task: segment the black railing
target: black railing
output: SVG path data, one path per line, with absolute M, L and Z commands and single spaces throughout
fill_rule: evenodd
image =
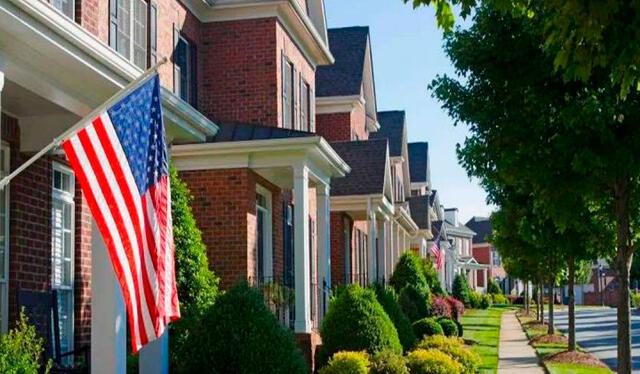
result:
M 348 284 L 358 284 L 364 287 L 366 287 L 369 283 L 369 278 L 367 273 L 350 273 L 346 274 L 346 279 Z
M 277 277 L 262 277 L 260 278 L 250 278 L 249 283 L 258 289 L 262 293 L 263 299 L 268 308 L 272 311 L 283 325 L 288 327 L 293 328 L 295 317 L 295 291 L 293 287 L 286 286 L 282 280 Z

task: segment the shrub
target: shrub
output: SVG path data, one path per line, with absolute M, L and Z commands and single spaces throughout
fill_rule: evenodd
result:
M 424 318 L 413 323 L 413 328 L 415 333 L 419 338 L 423 338 L 425 336 L 439 335 L 443 335 L 444 331 L 440 325 L 435 319 L 431 318 Z
M 419 257 L 415 253 L 408 251 L 401 255 L 390 279 L 390 285 L 398 292 L 399 292 L 408 285 L 416 286 L 422 288 L 427 288 L 428 285 L 423 272 L 423 266 Z
M 457 325 L 454 321 L 448 318 L 439 318 L 437 321 L 440 325 L 443 331 L 444 335 L 449 337 L 454 336 L 454 337 L 459 336 L 460 336 Z
M 470 306 L 470 295 L 471 291 L 466 277 L 462 274 L 457 274 L 453 280 L 452 289 L 452 296 L 459 300 L 466 306 Z
M 16 327 L 0 338 L 0 372 L 4 374 L 29 374 L 48 373 L 53 363 L 49 360 L 41 370 L 41 357 L 43 350 L 44 340 L 37 335 L 35 327 L 29 324 L 28 319 L 22 310 Z
M 432 349 L 427 350 L 423 349 L 417 349 L 409 354 L 407 357 L 408 367 L 411 374 L 462 374 L 462 367 L 460 364 L 444 353 L 438 350 Z
M 502 294 L 492 294 L 493 304 L 497 304 L 500 305 L 504 304 L 508 304 L 509 302 L 506 296 Z
M 480 293 L 474 291 L 470 291 L 469 296 L 469 306 L 474 309 L 479 309 L 481 308 L 481 304 L 482 296 Z
M 334 354 L 332 358 L 329 361 L 328 365 L 319 370 L 319 374 L 369 374 L 369 360 L 367 354 L 363 352 L 354 352 L 342 351 Z
M 402 349 L 397 332 L 391 320 L 377 300 L 374 292 L 369 289 L 364 289 L 358 285 L 353 284 L 346 287 L 338 296 L 331 300 L 329 308 L 321 327 L 321 335 L 323 343 L 322 357 L 329 357 L 339 351 L 366 351 L 371 354 L 387 349 L 400 354 Z
M 186 185 L 179 178 L 175 168 L 171 167 L 170 172 L 172 214 L 175 251 L 175 266 L 176 280 L 182 315 L 181 319 L 170 325 L 170 366 L 173 372 L 181 372 L 181 367 L 186 362 L 200 359 L 191 355 L 191 350 L 190 332 L 192 328 L 199 328 L 199 318 L 213 303 L 218 292 L 218 279 L 209 268 L 206 250 L 200 231 L 197 226 L 190 207 L 192 197 Z M 130 372 L 137 372 L 138 357 L 133 355 L 133 359 L 128 360 L 128 367 Z
M 393 289 L 389 287 L 384 287 L 378 286 L 376 290 L 377 299 L 393 323 L 396 329 L 402 346 L 405 352 L 409 350 L 416 344 L 416 337 L 413 331 L 410 320 L 402 310 L 399 304 L 397 295 Z
M 446 299 L 449 304 L 451 307 L 452 314 L 452 318 L 455 320 L 459 320 L 463 315 L 464 314 L 465 308 L 464 304 L 459 300 L 453 297 L 447 297 Z
M 433 297 L 431 304 L 431 315 L 434 317 L 441 317 L 452 318 L 452 311 L 450 303 L 443 297 Z
M 408 368 L 406 366 L 406 360 L 402 356 L 388 350 L 384 350 L 375 354 L 371 359 L 370 372 L 372 374 L 409 374 Z
M 638 294 L 634 292 L 633 291 L 630 295 L 631 304 L 633 308 L 639 308 L 640 306 L 640 294 Z
M 462 347 L 464 343 L 461 338 L 453 337 L 447 337 L 442 335 L 425 336 L 416 346 L 417 349 L 437 349 L 443 351 L 449 351 L 452 347 L 457 346 Z
M 399 298 L 399 303 L 403 311 L 411 322 L 430 316 L 431 302 L 430 304 L 431 297 L 430 290 L 426 287 L 421 287 L 409 284 L 400 291 Z
M 427 284 L 431 290 L 433 294 L 440 296 L 446 296 L 446 291 L 442 287 L 438 277 L 438 273 L 434 266 L 430 258 L 426 258 L 421 260 L 422 268 Z
M 482 309 L 487 309 L 490 307 L 491 307 L 493 301 L 491 295 L 487 294 L 483 294 L 480 299 L 479 306 Z
M 489 280 L 487 288 L 487 292 L 490 294 L 502 294 L 501 288 L 495 280 Z
M 234 286 L 227 292 L 219 296 L 214 304 L 193 323 L 198 323 L 190 330 L 191 356 L 192 360 L 183 362 L 181 366 L 182 371 L 188 373 L 237 373 L 241 374 L 260 373 L 294 373 L 298 374 L 307 373 L 307 367 L 301 351 L 297 348 L 293 333 L 288 329 L 282 326 L 273 313 L 267 308 L 260 293 L 243 282 Z

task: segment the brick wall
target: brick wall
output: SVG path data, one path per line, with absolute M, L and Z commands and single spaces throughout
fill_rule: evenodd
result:
M 89 345 L 91 336 L 91 256 L 92 224 L 92 216 L 87 202 L 80 189 L 80 182 L 76 180 L 75 215 L 75 265 L 74 269 L 75 283 L 75 296 L 74 300 L 75 304 L 74 322 L 75 326 L 75 342 L 77 346 Z
M 345 276 L 345 244 L 344 240 L 345 220 L 344 222 L 345 215 L 340 212 L 331 212 L 330 217 L 331 225 L 330 223 L 331 245 L 331 271 L 332 285 L 344 284 Z
M 316 114 L 316 132 L 327 140 L 330 141 L 351 141 L 351 134 L 350 113 L 329 113 L 325 114 Z

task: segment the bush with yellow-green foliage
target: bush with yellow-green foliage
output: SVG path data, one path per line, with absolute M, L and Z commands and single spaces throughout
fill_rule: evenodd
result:
M 43 350 L 44 340 L 36 335 L 35 327 L 28 323 L 28 319 L 22 310 L 20 314 L 19 320 L 15 328 L 11 330 L 0 339 L 0 373 L 5 374 L 30 374 L 47 373 L 51 370 L 52 363 L 49 359 L 43 367 L 41 367 L 41 357 Z
M 502 294 L 492 294 L 493 304 L 501 305 L 506 304 L 510 303 L 509 302 L 506 296 Z
M 461 374 L 470 374 L 475 373 L 481 362 L 479 355 L 464 345 L 462 338 L 452 337 L 448 337 L 440 335 L 435 335 L 426 337 L 418 343 L 417 348 L 420 349 L 434 349 L 444 353 L 461 365 Z
M 335 353 L 331 358 L 326 366 L 319 370 L 318 374 L 370 374 L 369 368 L 370 364 L 368 356 L 365 352 L 359 352 L 341 351 Z
M 401 355 L 389 350 L 384 350 L 370 357 L 370 374 L 409 374 L 405 358 Z
M 407 365 L 411 374 L 463 374 L 463 369 L 462 365 L 453 359 L 453 358 L 441 351 L 436 349 L 417 349 L 407 355 Z

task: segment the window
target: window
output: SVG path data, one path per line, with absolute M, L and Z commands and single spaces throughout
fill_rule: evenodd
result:
M 191 43 L 175 29 L 174 31 L 175 45 L 173 61 L 174 63 L 174 92 L 182 99 L 195 107 L 196 105 L 196 94 L 197 90 L 196 81 L 196 56 L 195 46 Z
M 75 183 L 72 171 L 61 165 L 54 163 L 53 172 L 52 223 L 52 252 L 51 256 L 52 264 L 52 289 L 56 290 L 58 295 L 58 304 L 60 335 L 60 348 L 62 352 L 69 351 L 73 349 L 74 272 L 74 201 Z
M 282 120 L 283 127 L 289 129 L 293 129 L 295 125 L 294 121 L 295 117 L 295 94 L 294 89 L 295 73 L 295 69 L 292 63 L 283 56 L 282 61 L 282 85 L 283 83 L 282 92 L 283 113 Z
M 344 217 L 343 220 L 343 233 L 344 243 L 345 249 L 344 247 L 345 269 L 345 283 L 347 284 L 351 283 L 352 278 L 351 277 L 352 273 L 351 260 L 351 253 L 352 231 L 350 222 L 348 218 Z
M 491 252 L 492 254 L 492 265 L 495 266 L 501 266 L 501 258 L 499 254 L 495 248 L 492 248 Z
M 52 0 L 51 4 L 55 8 L 62 12 L 63 14 L 72 19 L 74 19 L 75 13 L 75 0 Z
M 147 3 L 141 0 L 110 0 L 110 45 L 118 53 L 139 67 L 143 69 L 147 67 L 149 61 L 147 45 L 149 40 L 149 30 L 147 26 L 148 16 L 148 7 Z M 153 25 L 155 26 L 157 20 L 153 19 Z M 155 35 L 157 31 L 153 30 L 152 34 Z M 156 11 L 152 15 L 156 16 Z M 155 47 L 155 40 L 153 43 Z
M 305 131 L 311 131 L 311 117 L 310 119 L 311 109 L 310 107 L 311 103 L 311 90 L 309 84 L 307 83 L 301 78 L 300 80 L 301 84 L 301 88 L 300 91 L 301 95 L 300 106 L 300 130 Z
M 272 262 L 272 236 L 271 213 L 271 193 L 264 187 L 257 185 L 256 188 L 256 239 L 255 254 L 256 264 L 255 273 L 258 283 L 264 283 L 273 281 Z
M 0 192 L 0 336 L 8 331 L 8 292 L 9 270 L 9 249 L 8 245 L 9 215 L 9 192 L 8 194 L 9 185 Z M 3 142 L 0 151 L 0 179 L 8 174 L 9 170 L 9 149 L 8 144 Z

